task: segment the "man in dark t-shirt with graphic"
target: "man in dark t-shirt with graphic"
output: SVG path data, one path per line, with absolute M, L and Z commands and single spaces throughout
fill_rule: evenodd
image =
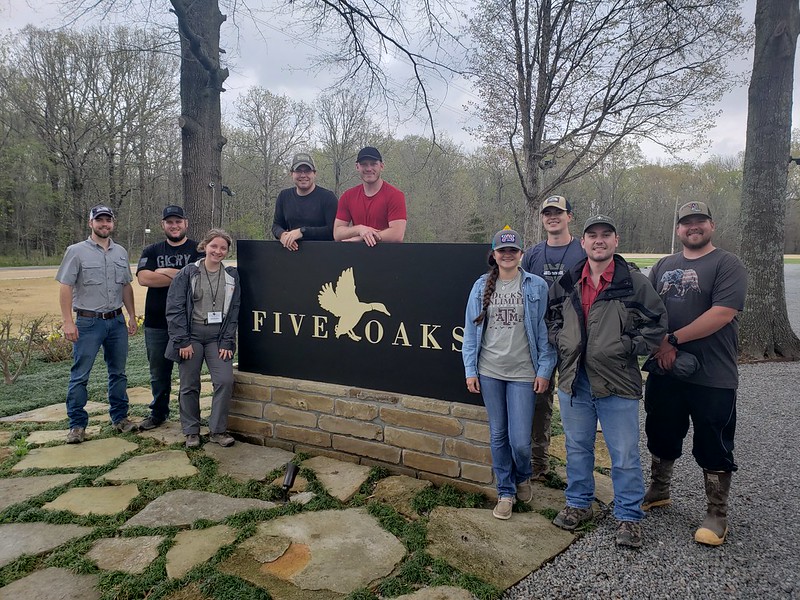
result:
M 334 224 L 338 203 L 336 196 L 332 191 L 316 185 L 316 168 L 312 156 L 307 153 L 299 153 L 294 156 L 290 169 L 294 187 L 282 190 L 277 198 L 272 229 L 273 234 L 287 250 L 294 251 L 299 249 L 298 240 L 332 241 Z
M 201 258 L 204 254 L 197 252 L 197 242 L 187 238 L 188 222 L 182 207 L 171 205 L 164 209 L 161 223 L 166 239 L 145 248 L 139 261 L 136 275 L 139 284 L 148 288 L 145 305 L 145 340 L 150 371 L 151 387 L 153 399 L 150 405 L 151 414 L 140 423 L 140 429 L 147 430 L 157 427 L 168 419 L 173 362 L 164 356 L 169 340 L 165 313 L 168 289 L 174 277 L 184 266 Z
M 698 543 L 714 546 L 722 545 L 728 532 L 727 507 L 732 473 L 738 469 L 733 456 L 738 379 L 738 314 L 744 308 L 748 274 L 737 256 L 713 246 L 712 239 L 715 229 L 710 210 L 704 202 L 693 201 L 679 208 L 676 233 L 683 246 L 682 251 L 663 258 L 655 264 L 649 277 L 666 306 L 669 320 L 669 331 L 654 355 L 666 375 L 649 374 L 646 386 L 645 409 L 647 414 L 645 428 L 652 459 L 652 481 L 643 501 L 643 510 L 670 504 L 670 483 L 674 462 L 682 453 L 683 440 L 689 430 L 690 418 L 694 428 L 692 453 L 703 470 L 708 512 L 694 536 Z M 672 373 L 678 350 L 690 353 L 697 358 L 700 367 L 691 375 Z
M 540 212 L 542 224 L 548 238 L 527 250 L 522 260 L 521 266 L 525 271 L 542 277 L 550 287 L 562 275 L 587 256 L 578 239 L 574 238 L 569 231 L 569 223 L 574 219 L 571 204 L 562 196 L 549 196 L 542 204 Z M 548 454 L 549 450 L 553 407 L 553 398 L 556 376 L 550 378 L 549 388 L 544 392 L 536 395 L 532 432 L 532 480 L 542 480 L 549 469 Z

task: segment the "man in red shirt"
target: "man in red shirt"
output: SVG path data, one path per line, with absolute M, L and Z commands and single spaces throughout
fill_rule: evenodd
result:
M 581 243 L 588 257 L 565 272 L 550 288 L 546 320 L 551 342 L 557 349 L 559 361 L 559 403 L 567 453 L 567 473 L 566 506 L 552 522 L 559 527 L 572 531 L 593 517 L 596 423 L 600 422 L 612 462 L 611 475 L 614 491 L 614 516 L 618 523 L 615 542 L 619 546 L 637 548 L 642 545 L 641 522 L 644 516 L 641 508 L 644 486 L 639 453 L 639 400 L 642 395 L 642 380 L 636 356 L 648 355 L 658 346 L 666 332 L 666 309 L 645 276 L 633 270 L 621 256 L 615 254 L 619 241 L 614 221 L 606 215 L 596 215 L 585 222 Z
M 364 147 L 358 153 L 356 165 L 362 184 L 345 191 L 340 198 L 334 226 L 334 239 L 338 241 L 363 242 L 370 246 L 374 246 L 381 242 L 403 242 L 407 222 L 405 196 L 403 192 L 381 179 L 384 166 L 380 152 L 375 147 Z

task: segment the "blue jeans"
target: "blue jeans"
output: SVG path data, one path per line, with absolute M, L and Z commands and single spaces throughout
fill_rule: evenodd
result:
M 614 490 L 614 517 L 621 521 L 641 521 L 644 517 L 641 507 L 644 495 L 644 485 L 639 452 L 639 400 L 614 396 L 599 398 L 593 397 L 587 375 L 581 367 L 573 385 L 573 396 L 559 390 L 560 411 L 566 440 L 568 485 L 565 493 L 567 505 L 577 508 L 588 508 L 594 500 L 594 450 L 596 434 L 596 424 L 599 419 L 612 462 L 611 476 Z
M 147 354 L 149 365 L 151 388 L 153 399 L 149 406 L 152 418 L 160 422 L 167 420 L 169 416 L 169 405 L 171 389 L 171 382 L 174 362 L 164 356 L 169 342 L 168 330 L 146 327 L 144 331 Z
M 492 465 L 496 480 L 498 497 L 515 497 L 517 484 L 529 479 L 532 475 L 531 460 L 531 436 L 535 399 L 532 382 L 505 381 L 486 376 L 480 374 L 479 378 L 481 394 L 488 414 L 490 431 L 490 446 L 492 458 Z
M 128 351 L 128 334 L 124 316 L 119 315 L 112 319 L 107 320 L 78 316 L 75 321 L 79 336 L 77 341 L 73 343 L 73 364 L 71 370 L 66 402 L 70 427 L 86 427 L 88 423 L 88 414 L 85 409 L 88 397 L 87 386 L 90 374 L 97 354 L 102 345 L 108 372 L 108 388 L 109 412 L 112 422 L 116 423 L 128 415 L 127 379 L 125 369 Z

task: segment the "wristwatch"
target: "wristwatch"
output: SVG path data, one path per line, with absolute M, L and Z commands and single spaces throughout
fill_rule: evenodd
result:
M 668 333 L 667 335 L 667 339 L 668 343 L 677 348 L 677 347 L 679 343 L 677 338 L 674 333 Z
M 307 228 L 304 226 L 300 228 L 300 233 L 304 236 L 306 234 Z

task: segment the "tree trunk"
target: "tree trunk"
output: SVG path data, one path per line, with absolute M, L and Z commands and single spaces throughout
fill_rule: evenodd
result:
M 741 357 L 747 359 L 786 359 L 797 360 L 800 356 L 800 341 L 790 327 L 785 299 L 783 259 L 787 197 L 786 192 L 790 151 L 793 74 L 798 33 L 800 29 L 800 7 L 797 0 L 758 0 L 755 19 L 756 35 L 753 70 L 748 95 L 748 113 L 741 214 L 742 234 L 741 255 L 749 276 L 748 292 L 741 322 Z
M 228 69 L 220 69 L 220 26 L 227 18 L 219 12 L 218 0 L 171 0 L 179 25 L 182 49 L 180 75 L 181 116 L 179 121 L 182 134 L 182 169 L 184 205 L 195 236 L 200 239 L 209 228 L 221 225 L 221 152 L 227 140 L 221 134 L 220 93 L 225 90 L 222 85 L 228 75 Z

